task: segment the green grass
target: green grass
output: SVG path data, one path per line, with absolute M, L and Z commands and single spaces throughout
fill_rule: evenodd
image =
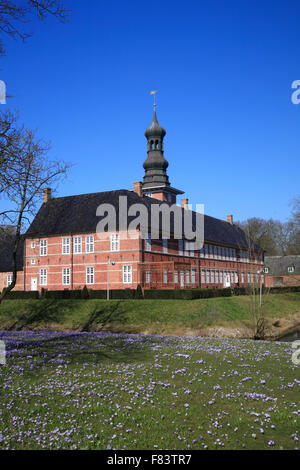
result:
M 251 296 L 237 296 L 237 297 L 202 299 L 192 301 L 176 300 L 113 300 L 108 302 L 104 300 L 6 300 L 0 306 L 0 329 L 47 329 L 85 331 L 96 331 L 106 327 L 113 331 L 120 331 L 134 333 L 145 332 L 163 334 L 172 334 L 179 333 L 184 330 L 198 330 L 214 326 L 228 326 L 234 328 L 243 326 L 252 327 L 253 321 Z M 300 293 L 288 293 L 264 296 L 264 315 L 266 319 L 278 319 L 294 315 L 300 312 Z
M 0 408 L 0 449 L 151 449 L 299 449 L 300 411 L 299 407 L 300 367 L 291 363 L 292 347 L 288 344 L 235 339 L 213 339 L 89 333 L 0 333 L 0 339 L 5 341 L 9 353 L 6 366 L 0 366 L 1 403 Z

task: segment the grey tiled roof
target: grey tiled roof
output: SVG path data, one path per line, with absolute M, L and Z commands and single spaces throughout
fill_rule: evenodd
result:
M 280 276 L 287 275 L 300 275 L 300 255 L 290 255 L 288 256 L 269 256 L 265 257 L 265 268 L 269 269 L 268 275 L 282 275 Z M 289 267 L 294 267 L 294 272 L 291 273 L 287 271 Z
M 13 227 L 8 227 L 0 226 L 0 272 L 8 272 L 12 271 L 13 264 L 12 255 L 14 245 L 15 237 L 15 231 Z M 17 270 L 23 270 L 23 255 L 24 237 L 22 237 L 20 243 L 19 248 L 17 254 Z
M 100 219 L 96 214 L 97 207 L 101 204 L 107 203 L 112 204 L 115 208 L 117 216 L 117 231 L 118 229 L 119 196 L 127 196 L 128 206 L 137 203 L 143 203 L 149 210 L 152 204 L 160 204 L 161 201 L 145 196 L 141 197 L 132 191 L 122 189 L 120 190 L 54 198 L 43 204 L 34 219 L 26 234 L 29 237 L 37 237 L 70 234 L 91 233 L 95 233 L 97 225 Z M 238 226 L 229 224 L 228 222 L 205 215 L 204 222 L 205 241 L 218 243 L 241 248 L 249 248 L 245 234 Z M 256 245 L 257 250 L 261 248 Z M 129 221 L 135 218 L 133 216 Z

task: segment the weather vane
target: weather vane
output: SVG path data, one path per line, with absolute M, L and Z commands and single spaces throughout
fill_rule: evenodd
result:
M 152 91 L 151 90 L 150 95 L 154 95 L 154 104 L 153 105 L 155 110 L 156 105 L 156 101 L 155 101 L 157 90 L 156 91 Z

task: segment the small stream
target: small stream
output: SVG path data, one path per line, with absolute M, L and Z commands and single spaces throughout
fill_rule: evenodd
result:
M 280 338 L 278 341 L 285 342 L 292 342 L 298 340 L 300 340 L 300 329 L 297 330 L 286 335 Z

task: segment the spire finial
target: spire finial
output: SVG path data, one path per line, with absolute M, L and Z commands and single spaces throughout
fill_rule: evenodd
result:
M 156 91 L 152 91 L 151 90 L 150 95 L 154 95 L 154 103 L 153 104 L 154 110 L 155 112 L 156 106 L 156 99 L 155 101 L 157 90 Z

